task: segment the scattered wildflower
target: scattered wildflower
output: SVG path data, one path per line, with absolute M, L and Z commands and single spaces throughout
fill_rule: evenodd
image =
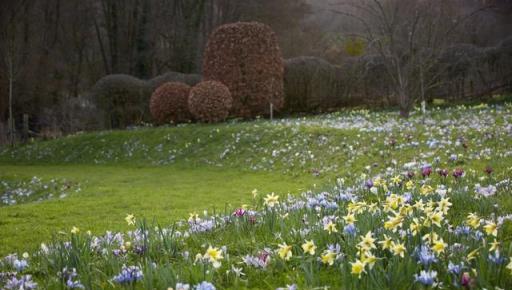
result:
M 310 241 L 306 241 L 303 245 L 302 243 L 302 248 L 305 254 L 315 255 L 316 246 L 315 245 L 313 241 L 312 240 Z
M 268 195 L 264 198 L 264 202 L 267 207 L 272 208 L 276 205 L 279 204 L 279 196 L 274 194 L 275 193 L 272 193 Z
M 423 245 L 422 245 L 419 250 L 417 254 L 418 259 L 418 263 L 420 263 L 425 267 L 427 267 L 432 264 L 437 262 L 437 258 L 435 256 L 427 246 Z
M 73 226 L 71 230 L 71 233 L 76 235 L 77 234 L 80 232 L 79 228 L 75 226 Z
M 512 257 L 510 257 L 509 260 L 509 262 L 507 266 L 506 267 L 509 271 L 510 269 L 510 273 L 512 276 Z
M 203 258 L 207 259 L 210 263 L 211 262 L 214 267 L 214 268 L 218 268 L 221 266 L 220 259 L 221 261 L 224 257 L 222 255 L 222 249 L 217 248 L 215 247 L 209 246 L 204 255 L 203 254 Z
M 216 288 L 213 284 L 206 281 L 204 281 L 197 285 L 196 285 L 194 289 L 197 290 L 216 290 Z
M 320 258 L 322 263 L 325 264 L 329 264 L 327 265 L 332 266 L 334 263 L 336 257 L 336 253 L 332 251 L 328 250 L 327 250 L 325 251 L 324 251 Z
M 444 239 L 438 239 L 433 242 L 432 249 L 435 253 L 439 254 L 444 252 L 447 245 L 443 240 Z
M 113 281 L 120 284 L 132 284 L 143 279 L 143 274 L 141 270 L 138 266 L 131 266 L 127 267 L 126 265 L 123 265 L 121 272 L 117 275 L 113 277 Z
M 177 283 L 175 287 L 176 289 L 174 290 L 190 290 L 190 286 L 189 284 L 181 283 Z
M 125 221 L 126 221 L 128 225 L 135 225 L 136 219 L 135 221 L 135 216 L 133 214 L 129 214 L 125 217 Z
M 290 246 L 285 243 L 281 244 L 279 244 L 278 254 L 280 258 L 286 261 L 288 261 L 292 256 L 292 246 Z
M 401 257 L 404 258 L 404 255 L 406 251 L 404 244 L 400 243 L 398 243 L 392 242 L 391 248 L 390 249 L 393 254 Z
M 415 281 L 420 283 L 426 286 L 432 286 L 436 281 L 437 276 L 437 272 L 435 271 L 426 271 L 422 270 L 419 275 L 417 274 L 415 274 Z
M 351 236 L 355 236 L 357 233 L 357 229 L 354 224 L 349 224 L 344 227 L 344 233 L 345 233 Z
M 365 236 L 361 236 L 361 242 L 357 245 L 364 250 L 376 249 L 375 242 L 375 240 L 371 231 L 369 231 Z
M 356 275 L 358 275 L 359 278 L 361 278 L 362 273 L 366 273 L 365 268 L 366 264 L 359 260 L 354 261 L 356 262 L 351 262 L 351 274 Z
M 378 242 L 383 250 L 390 249 L 392 248 L 393 242 L 391 238 L 386 235 L 384 235 L 384 240 Z
M 37 289 L 37 283 L 32 280 L 32 276 L 30 275 L 24 275 L 19 279 L 15 276 L 14 276 L 10 279 L 8 279 L 5 285 L 4 284 L 5 289 L 21 290 Z
M 491 235 L 495 237 L 497 237 L 497 227 L 496 223 L 492 222 L 488 221 L 484 227 L 483 227 L 487 235 Z
M 328 232 L 330 234 L 334 232 L 335 233 L 339 232 L 338 231 L 336 227 L 336 223 L 335 225 L 332 221 L 329 221 L 328 223 L 324 225 L 324 230 Z

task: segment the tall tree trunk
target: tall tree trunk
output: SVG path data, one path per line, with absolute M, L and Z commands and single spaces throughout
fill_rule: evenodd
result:
M 12 52 L 11 50 L 9 57 L 9 110 L 9 123 L 8 121 L 9 141 L 11 146 L 14 146 L 14 129 L 13 106 L 13 80 L 14 76 L 13 59 Z

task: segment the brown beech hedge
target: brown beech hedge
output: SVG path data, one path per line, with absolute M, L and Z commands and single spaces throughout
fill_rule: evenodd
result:
M 150 100 L 150 111 L 152 116 L 156 123 L 160 124 L 169 123 L 180 123 L 188 121 L 192 119 L 191 114 L 188 109 L 188 98 L 191 87 L 186 84 L 178 82 L 168 82 L 157 88 L 153 93 Z
M 233 99 L 233 106 L 230 113 L 235 116 L 248 117 L 269 114 L 270 102 L 277 111 L 284 106 L 283 77 L 283 63 L 280 48 L 277 41 L 276 35 L 268 25 L 255 22 L 239 22 L 220 26 L 212 34 L 209 39 L 204 53 L 203 74 L 203 79 L 219 81 L 228 87 Z
M 205 81 L 198 84 L 191 89 L 188 101 L 189 109 L 195 118 L 200 121 L 209 123 L 222 121 L 226 119 L 232 106 L 232 98 L 229 89 L 222 83 L 215 81 Z

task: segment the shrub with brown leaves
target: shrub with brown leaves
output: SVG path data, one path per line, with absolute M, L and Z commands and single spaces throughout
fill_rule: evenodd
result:
M 160 124 L 169 123 L 182 123 L 191 120 L 192 117 L 188 109 L 188 98 L 191 87 L 183 83 L 177 82 L 168 82 L 157 88 L 153 93 L 150 100 L 150 111 L 156 123 Z
M 191 89 L 188 101 L 189 110 L 197 120 L 210 123 L 217 122 L 224 120 L 228 117 L 232 104 L 233 99 L 229 90 L 224 84 L 216 81 L 205 81 L 198 84 Z
M 269 114 L 270 102 L 277 111 L 284 106 L 283 79 L 283 64 L 280 49 L 275 34 L 270 27 L 264 24 L 255 22 L 239 22 L 220 26 L 211 35 L 204 53 L 203 74 L 204 80 L 213 80 L 220 81 L 228 87 L 233 99 L 232 115 L 245 117 Z

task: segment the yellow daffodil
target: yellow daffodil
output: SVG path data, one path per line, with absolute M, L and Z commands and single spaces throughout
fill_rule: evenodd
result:
M 292 256 L 292 246 L 290 246 L 285 243 L 281 244 L 279 244 L 278 254 L 280 258 L 286 261 L 288 261 Z
M 270 193 L 272 194 L 268 194 L 264 199 L 264 204 L 269 207 L 271 208 L 278 204 L 279 204 L 279 196 L 274 194 L 275 193 Z
M 371 250 L 369 249 L 374 249 L 376 248 L 375 243 L 375 239 L 374 239 L 371 231 L 369 231 L 365 236 L 361 236 L 361 241 L 358 245 L 360 248 L 366 251 Z
M 421 199 L 417 201 L 416 201 L 414 205 L 415 208 L 420 211 L 424 211 L 424 209 L 425 205 Z
M 506 267 L 509 271 L 510 269 L 511 276 L 512 274 L 512 257 L 509 258 L 510 262 L 509 263 Z
M 486 224 L 483 228 L 485 231 L 487 235 L 494 235 L 492 236 L 497 237 L 497 226 L 494 222 L 490 222 L 490 221 L 486 223 Z
M 372 270 L 377 260 L 377 257 L 372 254 L 372 253 L 368 251 L 363 256 L 365 257 L 362 260 L 362 262 L 368 265 L 370 270 Z
M 423 185 L 420 189 L 420 193 L 425 196 L 431 194 L 433 192 L 433 188 L 429 185 Z
M 338 232 L 337 227 L 336 229 L 336 224 L 335 224 L 331 221 L 328 222 L 328 223 L 324 225 L 324 230 L 328 231 L 329 234 Z
M 385 185 L 385 181 L 380 177 L 377 177 L 373 182 L 373 186 L 376 187 L 382 186 Z
M 477 254 L 478 256 L 479 249 L 476 249 L 472 251 L 467 255 L 467 260 L 470 261 L 476 258 Z
M 252 192 L 252 195 L 254 199 L 256 198 L 258 194 L 258 190 L 256 189 L 255 188 Z
M 402 227 L 402 223 L 404 218 L 398 213 L 395 213 L 395 216 L 393 217 L 390 216 L 388 220 L 384 223 L 384 228 L 391 231 L 396 232 L 398 228 L 400 228 Z
M 78 234 L 80 231 L 81 230 L 77 227 L 75 226 L 73 226 L 71 230 L 71 233 L 74 234 Z
M 449 198 L 442 198 L 438 203 L 438 207 L 441 212 L 443 212 L 443 214 L 447 214 L 452 205 L 452 204 L 449 200 Z
M 404 258 L 404 255 L 406 251 L 406 249 L 403 243 L 398 243 L 392 242 L 391 247 L 390 249 L 393 254 L 401 257 Z
M 321 256 L 321 262 L 324 264 L 328 264 L 326 265 L 332 266 L 334 263 L 336 257 L 336 253 L 333 252 L 329 250 L 326 250 Z
M 441 227 L 441 222 L 443 218 L 443 216 L 441 212 L 434 212 L 428 215 L 428 219 L 430 223 L 437 226 L 437 227 Z
M 136 222 L 135 216 L 133 214 L 129 214 L 125 217 L 125 221 L 126 221 L 128 225 L 135 225 L 135 220 Z
M 194 221 L 198 219 L 199 219 L 199 215 L 198 214 L 194 212 L 195 213 L 191 213 L 190 212 L 188 221 L 191 222 L 189 221 Z
M 490 247 L 489 251 L 499 251 L 500 242 L 499 242 L 495 239 L 493 240 L 495 241 L 490 243 L 491 247 Z
M 414 182 L 412 180 L 408 180 L 410 181 L 407 181 L 405 185 L 407 190 L 412 190 L 414 187 Z
M 362 273 L 366 273 L 365 268 L 366 264 L 363 262 L 359 260 L 354 261 L 356 262 L 351 262 L 351 274 L 356 275 L 360 278 Z
M 206 251 L 203 257 L 206 259 L 207 259 L 213 264 L 214 268 L 218 268 L 221 266 L 220 259 L 221 261 L 224 257 L 222 255 L 222 250 L 219 250 L 221 249 L 215 247 L 209 246 L 209 247 Z
M 426 242 L 427 244 L 431 245 L 436 241 L 439 239 L 439 235 L 435 232 L 430 232 L 432 233 L 425 234 L 422 238 L 422 240 Z
M 390 249 L 392 245 L 392 241 L 391 238 L 390 238 L 386 235 L 384 235 L 384 240 L 378 242 L 381 246 L 381 247 L 383 250 Z
M 475 214 L 474 213 L 470 213 L 468 216 L 466 222 L 467 220 L 468 225 L 475 229 L 479 227 L 481 223 L 481 219 Z
M 432 244 L 432 251 L 438 254 L 444 252 L 447 245 L 443 240 L 443 238 L 435 240 Z
M 409 227 L 411 232 L 413 236 L 416 236 L 420 231 L 422 227 L 422 226 L 417 218 L 413 218 L 413 222 L 411 223 Z
M 312 240 L 310 241 L 306 241 L 304 242 L 306 243 L 302 244 L 302 248 L 305 254 L 315 255 L 316 246 L 315 245 L 313 241 Z
M 396 176 L 392 178 L 391 177 L 391 182 L 395 185 L 397 186 L 400 185 L 401 181 L 400 176 L 396 175 L 398 176 Z
M 347 215 L 343 217 L 343 218 L 347 224 L 353 224 L 358 220 L 355 217 L 355 215 L 351 213 L 348 213 Z

